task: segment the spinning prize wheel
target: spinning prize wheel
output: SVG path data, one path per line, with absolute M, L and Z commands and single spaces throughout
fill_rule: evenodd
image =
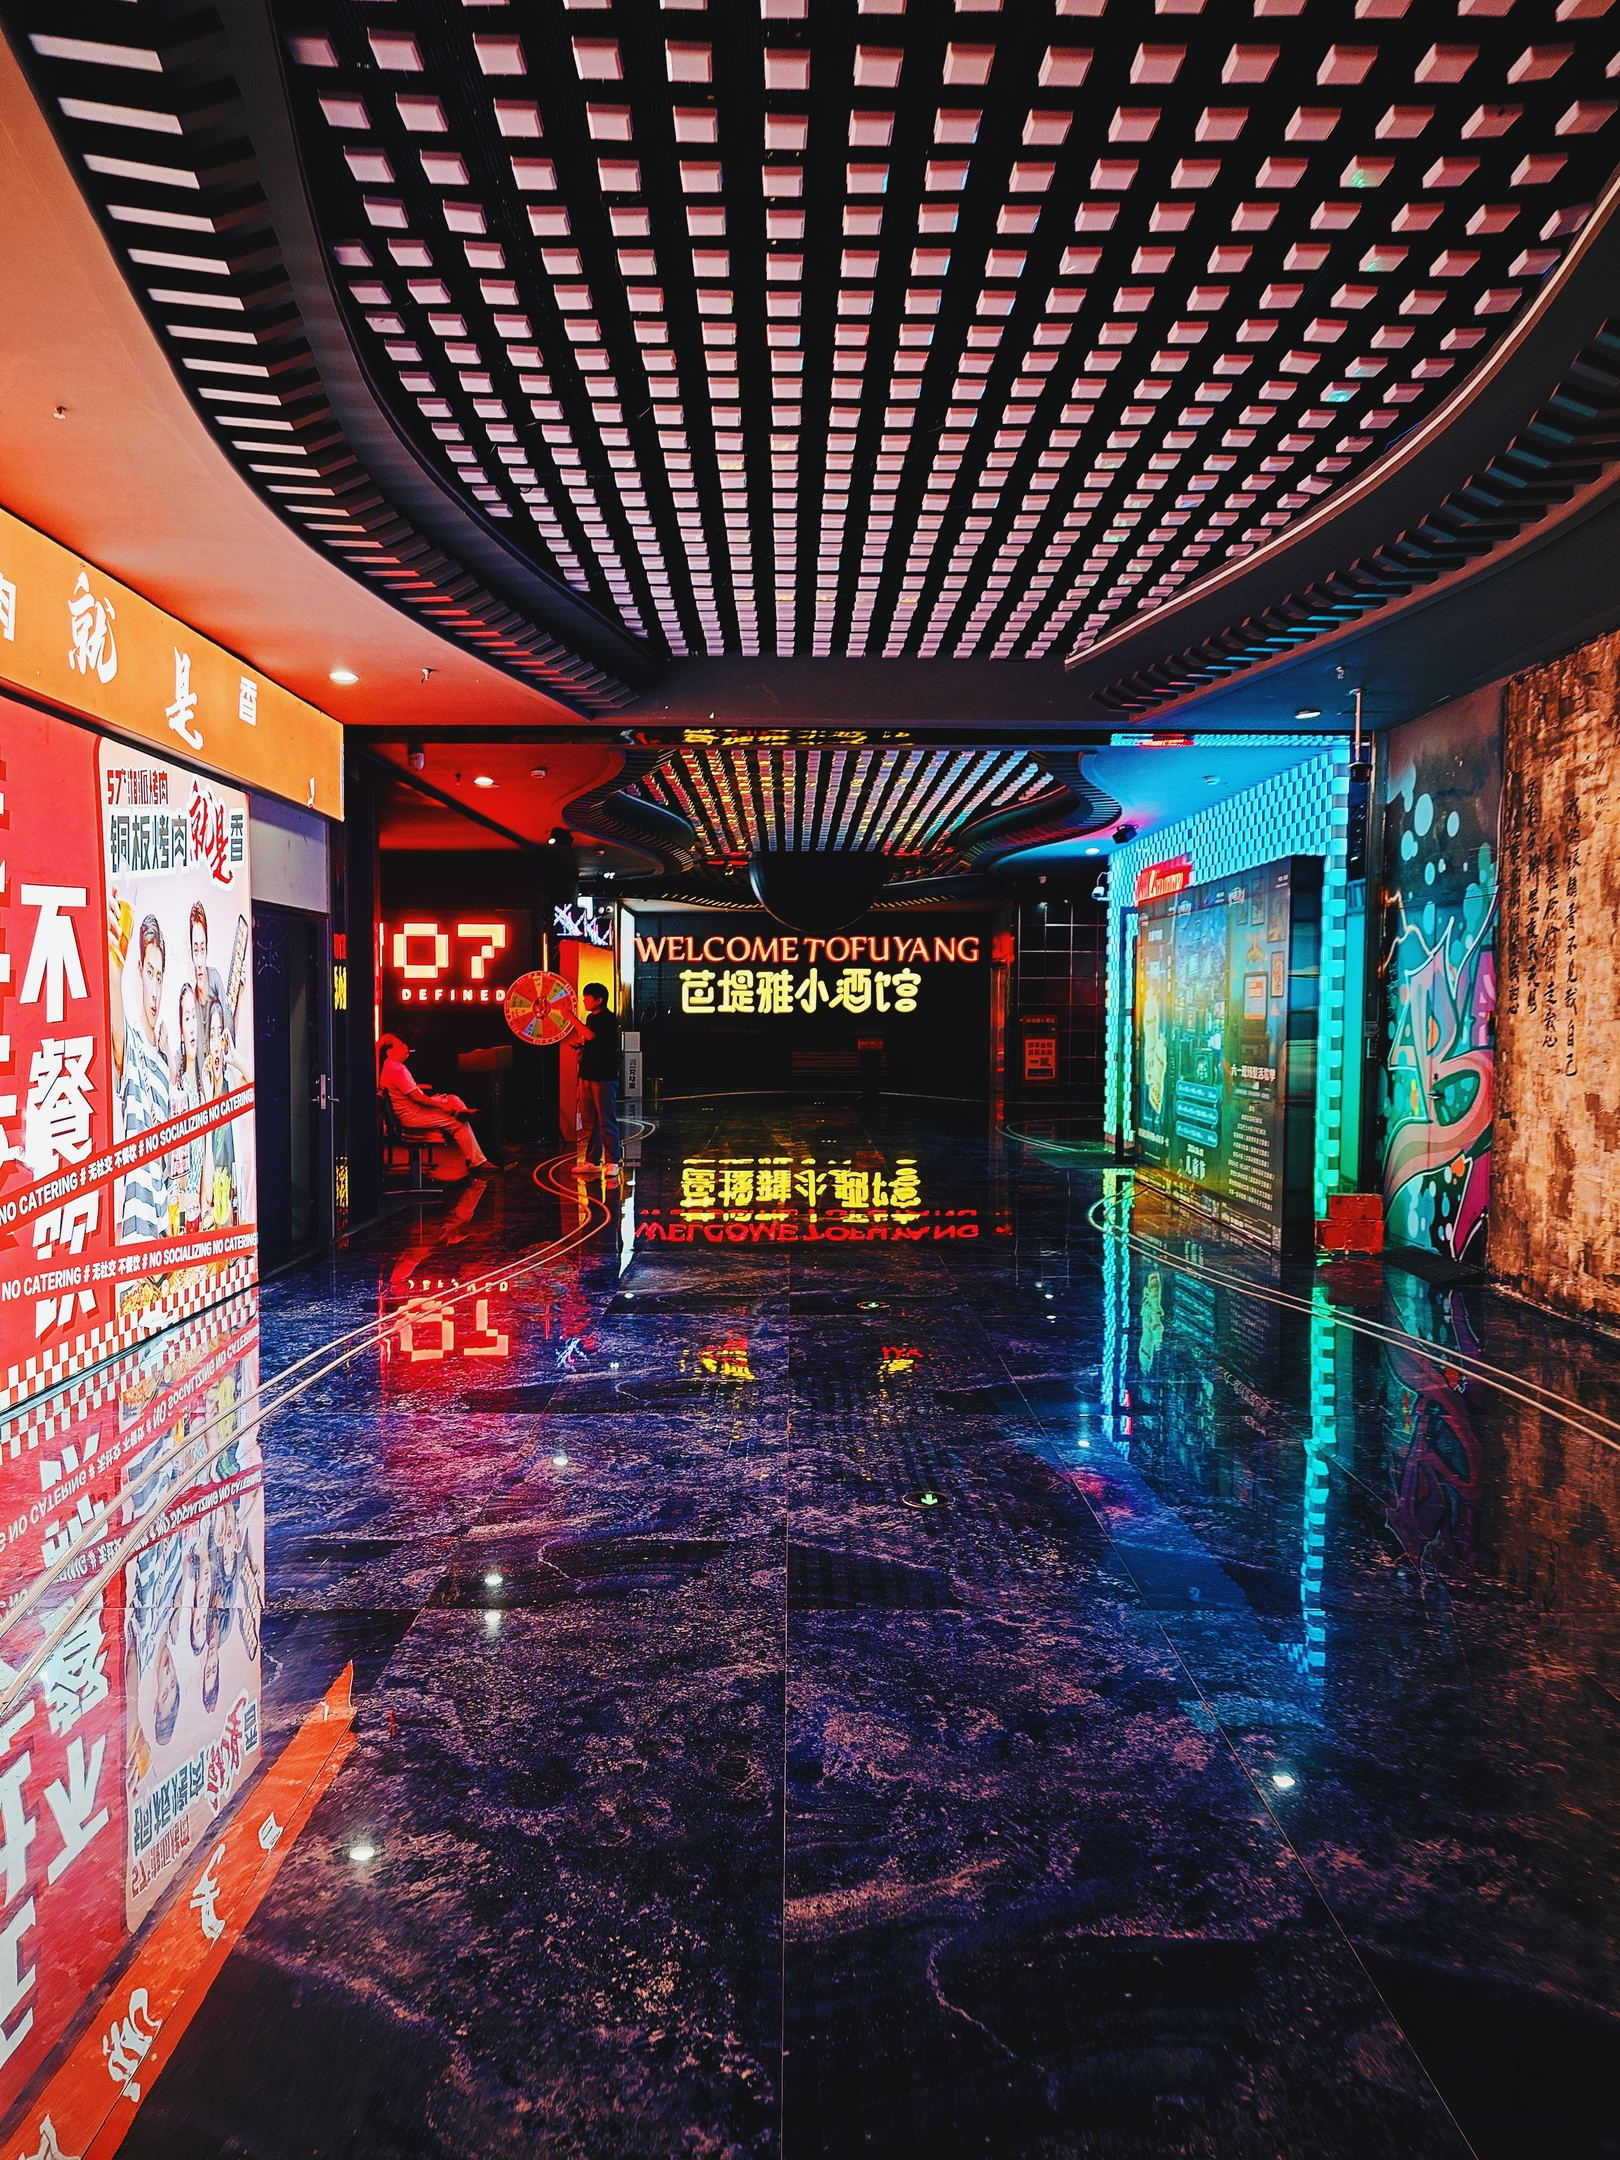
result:
M 577 1029 L 579 1023 L 572 988 L 562 976 L 550 972 L 532 971 L 519 976 L 508 989 L 504 1009 L 509 1028 L 524 1043 L 538 1047 L 557 1045 Z

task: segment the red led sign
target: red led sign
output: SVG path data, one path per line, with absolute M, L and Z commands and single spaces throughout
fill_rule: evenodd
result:
M 1186 854 L 1149 866 L 1138 874 L 1135 891 L 1135 904 L 1139 907 L 1153 900 L 1180 892 L 1192 883 L 1192 866 L 1190 856 Z
M 530 936 L 528 915 L 479 909 L 435 917 L 421 916 L 387 922 L 383 938 L 385 1004 L 501 1004 L 508 986 L 526 963 Z

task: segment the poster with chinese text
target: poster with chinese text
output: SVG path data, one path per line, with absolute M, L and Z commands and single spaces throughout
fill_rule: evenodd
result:
M 264 1518 L 260 1446 L 251 1417 L 257 1390 L 257 1321 L 230 1329 L 236 1301 L 221 1310 L 223 1330 L 197 1324 L 134 1352 L 120 1410 L 137 1450 L 126 1439 L 129 1520 L 151 1520 L 152 1530 L 125 1566 L 124 1768 L 128 1810 L 127 1924 L 136 1928 L 259 1758 L 261 1620 L 264 1606 Z M 161 1430 L 143 1425 L 157 1409 Z
M 114 1139 L 122 1148 L 110 1203 L 110 1230 L 118 1255 L 118 1320 L 129 1340 L 240 1284 L 256 1249 L 256 1189 L 253 1106 L 252 949 L 247 796 L 141 752 L 103 741 L 99 750 L 109 989 L 109 1071 Z
M 181 769 L 0 697 L 0 1409 L 9 1409 L 251 1282 L 256 1272 L 256 1189 L 253 1140 L 251 926 L 246 797 Z

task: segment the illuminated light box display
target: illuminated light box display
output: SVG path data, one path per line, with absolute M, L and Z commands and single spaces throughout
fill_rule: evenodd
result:
M 1322 866 L 1317 858 L 1294 857 L 1152 901 L 1141 910 L 1136 949 L 1135 1042 L 1135 1123 L 1140 1160 L 1180 1199 L 1276 1250 L 1309 1249 L 1313 1233 L 1312 1185 Z
M 560 939 L 576 941 L 610 949 L 614 941 L 614 911 L 595 912 L 581 902 L 571 906 L 558 903 L 553 910 L 553 930 Z
M 530 941 L 529 914 L 481 910 L 457 914 L 393 919 L 384 924 L 384 1003 L 405 1006 L 502 1005 L 512 981 L 526 968 Z
M 935 937 L 902 935 L 821 937 L 716 935 L 635 939 L 637 962 L 678 966 L 681 1013 L 694 1016 L 721 1014 L 791 1017 L 796 1011 L 841 1010 L 853 1015 L 916 1012 L 924 980 L 917 967 L 980 964 L 982 940 L 978 935 Z
M 251 910 L 247 799 L 242 792 L 0 699 L 0 754 L 6 828 L 0 932 L 0 1290 L 0 1409 L 12 1406 L 252 1282 L 257 1269 Z
M 0 681 L 70 712 L 181 756 L 192 754 L 211 767 L 333 819 L 343 817 L 343 729 L 337 721 L 244 665 L 238 658 L 54 541 L 0 509 Z
M 707 915 L 638 911 L 633 942 L 632 1025 L 639 1031 L 646 1071 L 666 1092 L 870 1086 L 875 1071 L 885 1090 L 981 1100 L 989 1088 L 991 978 L 989 926 L 982 916 L 872 915 L 843 935 L 811 936 L 789 932 L 769 917 Z
M 1135 886 L 1134 901 L 1139 908 L 1154 900 L 1175 894 L 1187 888 L 1192 883 L 1192 863 L 1190 855 L 1183 854 L 1149 865 L 1138 873 Z

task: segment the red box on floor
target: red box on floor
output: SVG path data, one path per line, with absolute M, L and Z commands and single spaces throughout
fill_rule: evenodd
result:
M 1379 1253 L 1384 1246 L 1384 1216 L 1382 1195 L 1377 1193 L 1349 1193 L 1329 1196 L 1327 1216 L 1316 1223 L 1316 1241 L 1318 1249 L 1338 1253 Z

